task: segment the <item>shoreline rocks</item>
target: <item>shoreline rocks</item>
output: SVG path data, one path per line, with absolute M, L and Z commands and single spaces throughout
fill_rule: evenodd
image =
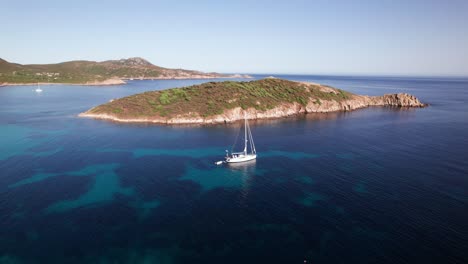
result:
M 244 119 L 244 112 L 248 119 L 268 119 L 286 117 L 306 113 L 324 113 L 342 111 L 349 111 L 374 106 L 401 107 L 408 107 L 417 108 L 426 107 L 427 105 L 420 102 L 415 96 L 405 93 L 399 93 L 397 94 L 386 94 L 382 96 L 371 96 L 353 95 L 350 99 L 341 101 L 329 100 L 309 100 L 305 106 L 296 102 L 292 103 L 285 103 L 271 109 L 262 111 L 254 108 L 243 109 L 240 107 L 226 110 L 221 114 L 208 117 L 202 117 L 194 113 L 189 113 L 169 118 L 164 118 L 160 117 L 156 118 L 123 118 L 115 116 L 111 114 L 99 114 L 91 113 L 91 109 L 78 115 L 81 117 L 86 117 L 107 120 L 124 123 L 146 123 L 169 124 L 212 124 L 229 123 Z

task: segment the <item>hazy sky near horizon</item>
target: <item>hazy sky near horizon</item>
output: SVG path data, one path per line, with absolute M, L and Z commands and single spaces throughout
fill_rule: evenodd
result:
M 0 40 L 0 58 L 24 64 L 39 63 L 52 63 L 81 59 L 98 61 L 140 56 L 159 66 L 221 72 L 258 73 L 322 74 L 395 75 L 453 75 L 468 76 L 468 0 L 420 0 L 340 1 L 336 0 L 244 1 L 103 1 L 58 1 L 44 0 L 40 1 L 0 0 L 3 25 Z

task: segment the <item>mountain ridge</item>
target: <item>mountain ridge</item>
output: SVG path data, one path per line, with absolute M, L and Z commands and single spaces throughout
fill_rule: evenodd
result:
M 111 60 L 101 61 L 75 60 L 49 64 L 21 64 L 9 62 L 0 57 L 0 85 L 14 85 L 40 83 L 55 84 L 70 84 L 97 85 L 124 84 L 125 80 L 138 79 L 197 79 L 232 78 L 248 78 L 251 76 L 243 75 L 223 74 L 210 72 L 209 73 L 193 70 L 164 68 L 153 64 L 141 57 L 132 57 L 125 59 Z

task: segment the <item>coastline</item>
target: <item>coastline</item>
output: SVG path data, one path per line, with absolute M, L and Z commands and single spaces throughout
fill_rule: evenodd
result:
M 234 74 L 232 75 L 221 76 L 217 75 L 201 75 L 181 76 L 177 76 L 173 77 L 169 76 L 155 77 L 144 77 L 140 78 L 138 77 L 132 79 L 135 80 L 188 80 L 209 79 L 233 79 L 237 78 L 244 79 L 251 79 L 255 78 L 251 76 L 246 74 Z M 133 80 L 129 78 L 128 78 L 122 78 L 122 80 Z
M 44 85 L 63 85 L 86 86 L 102 86 L 123 85 L 128 83 L 126 82 L 133 79 L 127 78 L 114 78 L 112 79 L 108 79 L 103 81 L 99 81 L 80 83 L 59 83 L 41 82 L 19 83 L 12 83 L 6 82 L 0 83 L 0 87 L 5 86 L 18 86 L 37 85 L 35 84 Z M 253 77 L 249 75 L 233 74 L 235 75 L 223 76 L 206 76 L 202 75 L 184 76 L 180 76 L 172 77 L 168 76 L 158 77 L 152 77 L 134 78 L 133 80 L 185 80 L 211 79 L 233 79 L 237 78 L 248 79 L 252 79 Z
M 81 83 L 59 83 L 41 82 L 21 83 L 7 83 L 9 82 L 0 83 L 0 87 L 3 86 L 19 86 L 38 85 L 36 84 L 43 85 L 63 85 L 84 86 L 106 86 L 119 85 L 123 85 L 127 83 L 122 79 L 107 79 L 109 80 L 91 82 Z
M 271 109 L 265 111 L 261 111 L 254 108 L 242 109 L 241 107 L 225 110 L 222 114 L 206 117 L 202 117 L 194 113 L 189 113 L 170 118 L 156 117 L 132 118 L 125 118 L 106 113 L 95 114 L 91 112 L 93 108 L 85 112 L 78 114 L 78 117 L 92 118 L 96 119 L 107 120 L 122 123 L 149 123 L 169 125 L 193 125 L 200 124 L 204 125 L 230 123 L 244 119 L 244 114 L 248 120 L 271 119 L 295 116 L 299 114 L 318 113 L 345 112 L 375 106 L 407 108 L 420 108 L 428 106 L 420 102 L 417 98 L 412 95 L 404 93 L 398 94 L 386 94 L 382 96 L 376 96 L 354 95 L 351 99 L 340 102 L 332 100 L 322 100 L 321 104 L 316 104 L 315 100 L 310 100 L 305 106 L 298 103 L 286 103 Z

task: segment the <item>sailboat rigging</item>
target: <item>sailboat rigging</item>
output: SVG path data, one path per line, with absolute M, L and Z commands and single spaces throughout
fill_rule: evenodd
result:
M 242 152 L 231 152 L 229 155 L 229 151 L 226 150 L 226 154 L 225 161 L 219 161 L 215 163 L 219 165 L 223 163 L 237 163 L 255 160 L 257 156 L 254 142 L 253 138 L 249 124 L 245 115 L 244 116 L 244 148 Z M 249 151 L 250 148 L 250 153 Z

